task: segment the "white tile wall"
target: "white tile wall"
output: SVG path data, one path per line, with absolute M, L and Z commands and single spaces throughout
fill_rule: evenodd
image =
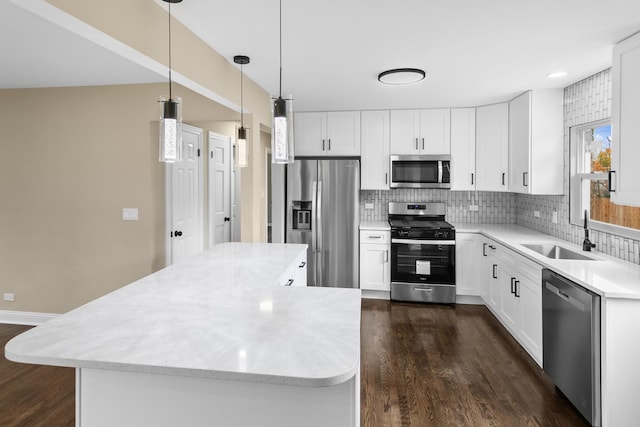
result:
M 565 106 L 564 111 L 564 163 L 565 167 L 564 186 L 564 196 L 543 196 L 515 195 L 516 215 L 516 223 L 571 242 L 577 244 L 581 244 L 584 238 L 583 227 L 571 225 L 569 221 L 569 131 L 570 127 L 608 118 L 611 116 L 611 98 L 612 90 L 611 69 L 603 71 L 565 88 L 564 95 Z M 640 263 L 640 242 L 607 233 L 595 231 L 590 231 L 590 238 L 597 246 L 597 250 L 612 256 L 635 263 Z M 558 224 L 552 224 L 552 216 L 554 209 L 558 214 Z M 535 218 L 533 214 L 536 210 L 540 212 L 540 218 Z
M 415 189 L 393 189 L 388 191 L 382 191 L 364 190 L 360 192 L 360 216 L 362 221 L 379 221 L 388 219 L 388 202 L 444 202 L 447 207 L 446 217 L 448 221 L 455 222 L 480 223 L 515 223 L 516 212 L 514 195 L 509 193 L 479 192 L 454 192 L 447 190 Z M 469 205 L 478 205 L 479 211 L 473 211 L 469 210 Z M 375 209 L 365 209 L 365 204 L 372 204 Z

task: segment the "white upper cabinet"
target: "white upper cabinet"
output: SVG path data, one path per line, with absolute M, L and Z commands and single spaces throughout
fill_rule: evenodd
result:
M 389 128 L 390 116 L 390 111 L 363 111 L 361 114 L 361 189 L 368 190 L 389 190 L 389 168 L 390 132 Z
M 509 107 L 508 103 L 500 103 L 476 108 L 476 190 L 485 191 L 505 192 L 509 190 L 509 148 L 508 143 Z M 452 163 L 456 159 L 452 157 Z
M 450 154 L 450 109 L 428 109 L 424 110 L 391 110 L 391 154 L 400 155 L 425 154 Z
M 473 191 L 476 187 L 475 183 L 476 179 L 476 112 L 474 108 L 451 109 L 451 190 L 466 191 Z
M 509 102 L 509 188 L 511 192 L 527 194 L 563 194 L 563 89 L 553 89 L 549 90 L 528 91 Z
M 347 111 L 345 112 L 316 112 L 310 113 L 306 112 L 296 113 L 294 122 L 295 132 L 295 156 L 360 156 L 360 111 Z
M 640 32 L 616 45 L 613 49 L 612 84 L 612 162 L 610 178 L 611 194 L 612 201 L 619 205 L 640 206 L 640 169 L 637 164 L 640 157 L 640 119 Z

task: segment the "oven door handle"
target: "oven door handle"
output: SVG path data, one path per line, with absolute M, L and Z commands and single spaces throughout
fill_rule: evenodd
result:
M 425 240 L 403 239 L 392 239 L 390 243 L 407 244 L 432 245 L 446 245 L 455 246 L 455 240 Z

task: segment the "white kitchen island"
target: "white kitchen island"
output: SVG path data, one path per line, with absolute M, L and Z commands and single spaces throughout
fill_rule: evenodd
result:
M 5 347 L 6 358 L 14 361 L 76 368 L 76 426 L 82 426 L 248 426 L 359 426 L 360 289 L 279 286 L 283 274 L 306 250 L 307 245 L 228 243 L 216 246 L 184 262 L 166 268 L 54 319 L 12 339 Z

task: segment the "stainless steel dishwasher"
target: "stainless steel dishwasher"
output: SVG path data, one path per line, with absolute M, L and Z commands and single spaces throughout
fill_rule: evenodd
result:
M 543 315 L 543 370 L 554 382 L 557 387 L 573 404 L 584 417 L 594 426 L 601 426 L 600 328 L 600 297 L 562 276 L 545 268 L 542 273 L 543 289 L 542 295 Z

